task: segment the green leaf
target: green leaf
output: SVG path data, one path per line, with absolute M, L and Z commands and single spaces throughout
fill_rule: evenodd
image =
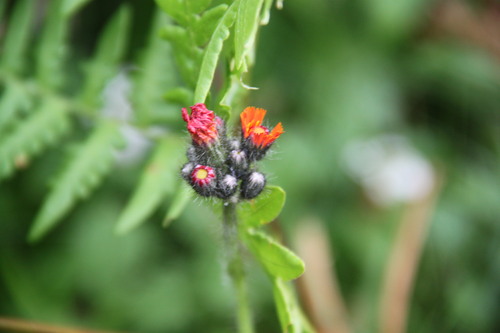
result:
M 236 14 L 236 6 L 237 2 L 234 2 L 226 11 L 219 21 L 212 34 L 204 53 L 194 95 L 194 104 L 205 102 L 212 83 L 220 54 L 222 50 L 224 40 L 225 40 L 229 37 L 230 33 L 229 29 L 234 22 Z
M 129 27 L 131 16 L 128 6 L 122 6 L 106 26 L 101 36 L 94 56 L 87 69 L 87 80 L 82 91 L 82 99 L 84 104 L 94 107 L 98 106 L 101 101 L 101 93 L 107 81 L 117 73 L 119 65 L 126 48 Z
M 172 57 L 172 51 L 170 45 L 164 40 L 158 37 L 159 30 L 167 22 L 167 18 L 165 14 L 159 10 L 156 11 L 154 22 L 150 34 L 148 46 L 141 54 L 138 68 L 134 74 L 134 88 L 132 91 L 132 99 L 138 120 L 140 124 L 147 124 L 151 122 L 151 118 L 158 114 L 165 115 L 170 113 L 164 101 L 164 92 L 176 85 L 175 76 L 169 74 L 175 72 L 175 67 Z
M 30 101 L 27 95 L 27 93 L 23 88 L 23 87 L 15 82 L 10 82 L 6 87 L 4 92 L 0 100 L 0 138 L 5 137 L 4 132 L 3 134 L 4 129 L 10 126 L 14 122 L 16 113 L 22 110 L 27 109 L 30 104 Z
M 238 208 L 238 218 L 241 224 L 246 227 L 258 227 L 273 221 L 280 213 L 285 203 L 286 195 L 283 189 L 277 186 L 267 186 L 263 193 L 255 199 L 241 203 Z
M 186 12 L 186 4 L 184 0 L 156 0 L 157 5 L 167 14 L 170 16 L 180 24 L 184 26 L 188 25 L 190 21 L 190 17 Z
M 57 88 L 62 85 L 64 76 L 62 69 L 62 65 L 64 61 L 66 53 L 66 45 L 65 41 L 68 30 L 67 21 L 63 17 L 60 10 L 61 0 L 52 0 L 47 11 L 48 15 L 44 21 L 46 23 L 39 43 L 37 55 L 37 75 L 40 85 L 46 88 Z
M 290 250 L 280 244 L 268 235 L 260 231 L 253 229 L 250 229 L 243 231 L 243 237 L 249 248 L 256 258 L 264 267 L 269 274 L 274 277 L 279 277 L 285 280 L 291 280 L 299 277 L 304 271 L 304 264 L 302 260 Z
M 280 324 L 284 333 L 314 333 L 314 330 L 305 318 L 297 303 L 296 296 L 291 288 L 290 284 L 277 277 L 273 279 L 273 294 Z
M 31 0 L 22 0 L 15 3 L 15 7 L 8 26 L 3 47 L 1 62 L 2 67 L 3 67 L 10 72 L 19 73 L 23 67 L 25 56 L 25 51 L 30 39 L 30 32 L 35 5 Z
M 122 143 L 122 138 L 118 124 L 110 121 L 103 121 L 95 130 L 62 171 L 54 186 L 47 197 L 30 231 L 29 236 L 29 241 L 37 241 L 53 228 L 54 228 L 64 215 L 73 207 L 77 200 L 83 198 L 101 182 L 105 174 L 109 173 L 113 158 L 113 152 L 117 146 Z
M 193 191 L 185 182 L 181 182 L 167 212 L 166 216 L 162 224 L 164 228 L 168 227 L 169 225 L 181 215 L 187 205 L 191 200 L 193 196 Z
M 256 36 L 260 22 L 259 16 L 263 4 L 263 0 L 240 0 L 236 17 L 234 41 L 235 45 L 234 66 L 234 70 L 239 71 L 247 71 L 245 57 L 253 50 Z
M 166 93 L 165 92 L 164 99 L 167 101 L 171 103 L 176 103 L 183 106 L 188 105 L 191 103 L 193 96 L 191 90 L 182 87 L 178 87 L 171 90 Z
M 264 2 L 262 10 L 260 17 L 260 24 L 262 25 L 266 25 L 269 23 L 270 17 L 270 13 L 273 2 L 273 0 L 264 0 Z
M 65 16 L 71 16 L 75 13 L 82 7 L 92 0 L 64 0 L 61 7 L 62 15 Z
M 8 136 L 4 138 L 0 144 L 0 179 L 10 175 L 14 170 L 17 164 L 26 164 L 26 160 L 38 154 L 62 137 L 68 130 L 70 126 L 64 105 L 57 101 L 51 99 L 47 99 L 38 111 L 34 112 L 30 117 L 25 120 Z
M 210 39 L 212 32 L 215 30 L 216 26 L 227 9 L 228 7 L 225 3 L 205 11 L 202 16 L 193 24 L 192 29 L 197 46 L 204 46 Z
M 201 13 L 203 11 L 211 4 L 212 0 L 191 0 L 185 2 L 187 9 L 188 12 L 195 14 Z
M 116 233 L 123 234 L 142 224 L 146 219 L 161 203 L 168 193 L 172 193 L 179 179 L 178 170 L 180 163 L 180 158 L 183 156 L 184 146 L 183 142 L 174 137 L 170 137 L 160 141 L 153 156 L 143 172 L 138 185 L 132 197 L 118 220 L 116 227 Z

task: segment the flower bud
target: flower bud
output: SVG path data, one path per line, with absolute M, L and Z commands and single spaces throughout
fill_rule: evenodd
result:
M 238 181 L 236 177 L 233 176 L 228 174 L 229 175 L 225 175 L 219 183 L 218 189 L 217 193 L 219 197 L 223 199 L 227 199 L 231 197 L 236 191 L 238 185 Z
M 261 193 L 264 188 L 266 184 L 266 179 L 265 175 L 259 172 L 254 171 L 248 174 L 243 180 L 241 186 L 241 190 L 240 194 L 243 199 L 252 199 L 256 197 Z

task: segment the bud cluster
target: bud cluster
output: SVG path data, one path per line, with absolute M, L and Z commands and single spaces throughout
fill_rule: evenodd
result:
M 181 168 L 181 175 L 199 195 L 207 197 L 215 197 L 225 199 L 238 196 L 242 199 L 252 199 L 259 195 L 266 185 L 266 178 L 264 174 L 256 170 L 254 166 L 255 162 L 262 159 L 274 141 L 284 132 L 280 122 L 271 130 L 261 124 L 267 111 L 249 106 L 240 114 L 241 126 L 241 134 L 236 138 L 227 136 L 224 121 L 215 115 L 213 111 L 207 109 L 204 104 L 200 103 L 190 107 L 191 113 L 185 108 L 182 109 L 182 117 L 187 123 L 187 128 L 192 138 L 192 143 L 186 154 L 189 161 Z

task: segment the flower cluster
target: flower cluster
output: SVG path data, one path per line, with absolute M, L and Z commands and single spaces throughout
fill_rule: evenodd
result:
M 186 107 L 182 109 L 182 117 L 187 124 L 187 128 L 192 138 L 192 145 L 188 148 L 187 155 L 189 162 L 182 167 L 181 174 L 197 193 L 203 196 L 227 199 L 238 196 L 243 199 L 252 199 L 259 195 L 265 187 L 266 181 L 265 175 L 255 169 L 255 162 L 262 159 L 273 143 L 284 131 L 280 122 L 272 130 L 262 125 L 266 112 L 263 108 L 248 107 L 240 114 L 241 126 L 241 134 L 237 137 L 228 137 L 223 120 L 215 115 L 213 111 L 207 109 L 204 104 L 200 103 L 190 107 L 191 114 Z

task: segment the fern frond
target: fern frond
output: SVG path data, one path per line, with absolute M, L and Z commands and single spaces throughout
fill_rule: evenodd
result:
M 30 100 L 26 96 L 27 94 L 21 85 L 16 82 L 10 82 L 6 86 L 4 92 L 1 97 L 0 102 L 0 140 L 5 139 L 8 133 L 6 133 L 6 129 L 12 127 L 11 125 L 15 122 L 15 117 L 18 112 L 22 110 L 26 110 L 30 104 Z
M 54 143 L 66 133 L 70 127 L 70 123 L 64 105 L 59 101 L 48 99 L 44 103 L 40 108 L 40 110 L 34 113 L 22 123 L 0 143 L 0 179 L 7 177 L 16 169 L 16 160 L 30 158 L 35 156 Z
M 108 120 L 103 122 L 99 125 L 65 168 L 47 197 L 29 233 L 29 240 L 34 241 L 38 240 L 53 228 L 61 219 L 73 206 L 77 200 L 86 197 L 102 180 L 105 174 L 109 173 L 113 158 L 113 151 L 122 141 L 122 137 L 117 123 Z
M 94 109 L 98 108 L 102 101 L 101 93 L 107 81 L 113 77 L 118 70 L 118 66 L 123 56 L 127 43 L 127 39 L 131 16 L 130 9 L 126 6 L 122 6 L 113 17 L 107 25 L 101 35 L 94 57 L 87 67 L 85 84 L 82 90 L 81 99 L 83 104 Z
M 38 46 L 36 62 L 37 76 L 37 80 L 40 86 L 45 88 L 56 89 L 61 87 L 64 81 L 64 73 L 62 67 L 67 52 L 67 48 L 65 42 L 68 29 L 68 17 L 62 16 L 61 6 L 62 0 L 52 0 L 47 10 L 48 15 L 45 21 L 46 23 Z
M 9 21 L 8 28 L 5 38 L 5 42 L 3 46 L 3 51 L 0 66 L 10 73 L 20 73 L 22 68 L 24 67 L 24 56 L 29 40 L 32 23 L 32 19 L 34 12 L 34 7 L 32 1 L 28 0 L 23 0 L 17 2 L 10 20 Z
M 132 91 L 132 100 L 138 121 L 140 125 L 145 125 L 156 120 L 164 120 L 171 121 L 174 119 L 178 120 L 178 113 L 173 114 L 172 110 L 166 104 L 164 100 L 165 91 L 176 86 L 176 80 L 174 75 L 167 75 L 175 72 L 175 67 L 172 57 L 172 48 L 166 41 L 159 37 L 159 32 L 164 25 L 168 22 L 167 16 L 159 10 L 157 10 L 151 30 L 147 48 L 141 53 L 137 71 L 135 71 L 133 78 L 134 89 Z
M 120 217 L 116 226 L 116 231 L 121 234 L 127 232 L 141 224 L 161 203 L 168 193 L 173 193 L 177 183 L 179 183 L 180 178 L 177 174 L 184 148 L 183 142 L 174 137 L 169 137 L 159 142 L 152 158 L 145 168 L 138 185 L 132 197 Z
M 64 0 L 61 6 L 61 12 L 63 16 L 71 16 L 77 12 L 80 8 L 84 6 L 88 3 L 92 1 L 93 0 Z

